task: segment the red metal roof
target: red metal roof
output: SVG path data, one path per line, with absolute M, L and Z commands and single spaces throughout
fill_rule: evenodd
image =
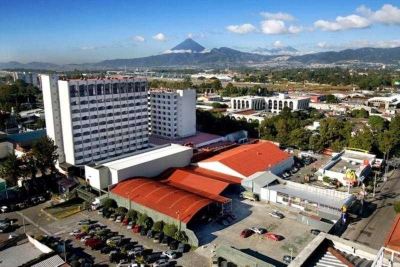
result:
M 123 181 L 117 184 L 112 190 L 112 192 L 118 195 L 129 199 L 139 204 L 152 209 L 188 224 L 192 217 L 203 208 L 213 202 L 212 200 L 169 185 L 158 181 L 144 178 L 136 178 Z
M 255 173 L 260 171 L 264 171 L 269 169 L 275 165 L 289 158 L 291 155 L 279 149 L 279 147 L 274 144 L 270 142 L 265 141 L 261 141 L 253 144 L 245 144 L 223 152 L 217 155 L 203 161 L 201 162 L 215 162 L 217 161 L 225 165 L 243 175 L 247 177 Z
M 186 170 L 205 176 L 214 179 L 229 183 L 230 184 L 241 184 L 241 179 L 237 177 L 233 176 L 227 175 L 223 173 L 213 171 L 203 168 L 195 166 L 190 166 L 185 168 Z
M 225 182 L 215 179 L 207 177 L 185 169 L 175 169 L 172 173 L 168 179 L 163 181 L 168 184 L 197 194 L 211 199 L 222 203 L 226 203 L 230 200 L 226 198 L 219 195 L 229 186 L 229 183 Z
M 397 215 L 393 223 L 392 227 L 387 236 L 385 242 L 385 247 L 398 251 L 400 251 L 400 215 Z

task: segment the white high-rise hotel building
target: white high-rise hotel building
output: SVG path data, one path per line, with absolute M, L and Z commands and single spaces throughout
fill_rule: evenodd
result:
M 55 140 L 55 144 L 59 147 L 60 163 L 64 162 L 74 165 L 82 165 L 116 157 L 148 147 L 148 85 L 147 80 L 135 78 L 115 78 L 81 79 L 60 80 L 48 75 L 41 75 L 47 133 L 49 137 Z

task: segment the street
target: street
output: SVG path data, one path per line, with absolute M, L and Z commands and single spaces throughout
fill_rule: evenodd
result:
M 384 181 L 379 189 L 378 189 L 375 200 L 370 201 L 372 204 L 376 204 L 376 210 L 369 217 L 361 219 L 361 220 L 350 224 L 342 236 L 344 238 L 364 244 L 376 249 L 381 248 L 384 244 L 385 239 L 391 227 L 396 214 L 393 207 L 394 202 L 400 194 L 400 170 L 395 170 L 385 183 Z

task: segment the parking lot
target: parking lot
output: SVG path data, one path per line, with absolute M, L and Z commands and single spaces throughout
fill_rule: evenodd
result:
M 265 203 L 247 201 L 242 201 L 235 199 L 233 201 L 233 209 L 238 218 L 230 226 L 223 228 L 215 222 L 204 227 L 199 234 L 201 236 L 211 236 L 210 243 L 198 249 L 197 252 L 210 258 L 213 249 L 220 244 L 230 245 L 263 259 L 277 266 L 283 266 L 282 259 L 284 255 L 290 255 L 291 251 L 295 257 L 307 244 L 315 236 L 310 233 L 311 227 L 295 221 L 295 216 L 285 211 L 284 209 L 280 210 L 286 217 L 282 219 L 274 218 L 268 214 L 277 208 Z M 270 232 L 282 236 L 284 239 L 280 241 L 276 241 L 269 239 L 263 235 L 253 234 L 246 238 L 240 236 L 242 230 L 250 227 L 261 227 L 266 229 Z

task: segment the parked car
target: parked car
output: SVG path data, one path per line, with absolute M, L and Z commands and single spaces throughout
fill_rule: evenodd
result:
M 162 240 L 164 236 L 165 235 L 161 232 L 156 233 L 154 236 L 154 240 L 152 240 L 156 243 L 160 243 Z
M 269 239 L 276 241 L 279 241 L 283 239 L 282 236 L 272 233 L 266 233 L 265 236 Z
M 146 236 L 147 235 L 147 231 L 143 226 L 140 231 L 140 235 L 142 236 Z
M 240 195 L 241 198 L 246 199 L 253 201 L 258 201 L 259 199 L 257 195 L 252 192 L 248 191 L 243 191 L 245 192 L 241 192 Z
M 105 246 L 103 246 L 100 251 L 102 254 L 107 254 L 109 253 L 114 249 L 107 245 Z
M 170 251 L 165 251 L 161 254 L 163 255 L 170 259 L 176 259 L 177 257 L 177 253 L 173 251 L 169 250 Z
M 43 196 L 38 196 L 38 200 L 41 202 L 45 202 L 46 200 L 47 199 Z
M 87 233 L 83 232 L 80 233 L 75 235 L 75 239 L 79 240 L 84 237 L 87 236 Z
M 268 214 L 275 218 L 282 219 L 285 217 L 281 212 L 277 211 L 273 211 Z
M 153 267 L 168 266 L 169 260 L 170 259 L 165 258 L 161 258 L 163 259 L 160 259 L 153 263 Z
M 168 245 L 170 241 L 170 237 L 168 236 L 164 236 L 161 241 L 160 243 L 163 244 Z
M 127 217 L 122 220 L 122 225 L 128 225 L 128 224 L 131 220 L 131 219 Z
M 80 240 L 80 242 L 84 243 L 91 238 L 93 238 L 89 235 L 85 235 L 87 236 L 83 236 Z
M 134 234 L 135 233 L 140 233 L 141 229 L 141 226 L 139 225 L 135 225 L 132 230 Z
M 268 231 L 264 228 L 256 227 L 251 227 L 250 230 L 251 230 L 255 233 L 261 235 L 259 234 L 263 234 L 267 232 Z
M 146 262 L 148 264 L 152 263 L 158 260 L 159 260 L 162 255 L 162 253 L 160 252 L 154 252 L 152 253 L 144 256 L 145 263 Z
M 27 207 L 26 203 L 22 202 L 20 203 L 18 203 L 15 205 L 17 209 L 21 210 L 22 209 L 26 208 Z
M 112 237 L 108 239 L 107 239 L 106 243 L 107 245 L 114 244 L 119 245 L 122 241 L 122 236 L 114 236 Z
M 12 228 L 11 224 L 7 223 L 0 225 L 0 233 L 6 233 L 12 231 L 13 227 Z
M 82 232 L 78 229 L 76 229 L 69 233 L 70 236 L 75 236 L 81 233 Z
M 176 240 L 171 240 L 171 242 L 169 244 L 169 248 L 172 250 L 176 250 L 178 248 L 179 242 Z
M 91 249 L 96 250 L 100 249 L 104 246 L 104 242 L 102 240 L 94 238 L 95 239 L 90 239 L 86 241 L 85 245 L 90 247 Z
M 177 252 L 181 254 L 182 254 L 189 251 L 190 250 L 190 246 L 187 244 L 183 243 L 179 243 L 178 247 L 176 251 Z
M 2 207 L 1 205 L 0 211 L 3 213 L 5 213 L 9 211 L 9 208 L 7 206 L 3 205 Z
M 115 222 L 120 223 L 122 222 L 123 218 L 123 216 L 122 215 L 118 215 L 116 218 Z
M 126 228 L 128 229 L 132 229 L 132 228 L 134 224 L 134 223 L 135 222 L 131 221 L 127 224 Z
M 78 223 L 78 225 L 89 225 L 93 222 L 89 219 L 82 219 L 84 220 L 80 220 Z
M 317 234 L 321 233 L 321 231 L 317 229 L 312 229 L 311 228 L 310 233 L 314 235 L 319 235 Z
M 284 255 L 282 259 L 283 262 L 287 264 L 290 264 L 291 262 L 295 257 L 288 255 Z
M 246 238 L 250 236 L 254 233 L 251 229 L 246 229 L 242 230 L 242 231 L 240 235 L 242 238 Z
M 110 215 L 109 220 L 111 221 L 115 221 L 116 217 L 117 217 L 115 213 L 114 213 Z

